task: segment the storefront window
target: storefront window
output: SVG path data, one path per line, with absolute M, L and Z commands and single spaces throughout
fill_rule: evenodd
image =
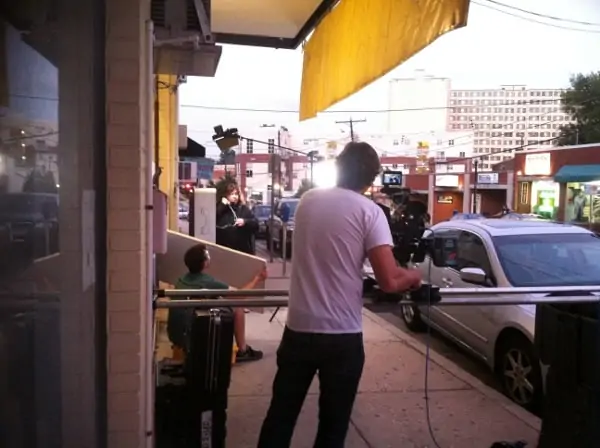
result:
M 559 184 L 554 182 L 546 181 L 533 181 L 531 188 L 531 213 L 537 214 L 546 219 L 556 219 L 558 211 L 559 201 Z
M 600 181 L 583 183 L 568 183 L 566 196 L 567 202 L 565 209 L 566 217 L 566 221 L 577 223 L 600 223 Z
M 103 23 L 94 3 L 60 0 L 55 2 L 7 2 L 0 20 L 0 447 L 23 448 L 80 446 L 94 448 L 102 438 L 99 397 L 103 392 L 100 370 L 103 361 L 101 328 L 106 324 L 99 305 L 104 285 L 101 251 L 96 249 L 96 242 L 104 232 L 103 200 L 96 190 L 103 180 L 102 170 L 103 146 L 99 121 L 103 91 L 96 88 L 103 77 L 103 61 L 97 58 Z M 70 16 L 62 18 L 62 10 Z

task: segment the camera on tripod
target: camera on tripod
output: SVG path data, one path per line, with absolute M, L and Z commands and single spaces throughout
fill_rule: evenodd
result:
M 424 261 L 426 255 L 432 248 L 432 239 L 426 232 L 429 215 L 426 205 L 422 202 L 411 199 L 411 189 L 403 187 L 403 173 L 399 171 L 383 171 L 381 179 L 382 187 L 380 191 L 388 197 L 395 206 L 390 214 L 390 227 L 394 243 L 394 256 L 401 266 L 405 267 L 412 263 L 420 263 Z

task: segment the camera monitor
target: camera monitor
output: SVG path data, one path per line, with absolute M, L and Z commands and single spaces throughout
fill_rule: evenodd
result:
M 381 179 L 381 183 L 383 187 L 402 188 L 403 180 L 403 173 L 400 171 L 383 171 Z

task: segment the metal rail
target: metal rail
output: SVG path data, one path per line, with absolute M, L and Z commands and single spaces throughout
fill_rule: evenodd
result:
M 506 295 L 568 293 L 575 295 L 585 293 L 600 293 L 600 286 L 584 286 L 578 287 L 566 286 L 568 287 L 561 286 L 557 287 L 526 287 L 504 288 L 441 288 L 440 293 L 443 297 L 454 296 L 487 296 Z M 204 297 L 202 298 L 219 297 L 285 297 L 289 295 L 289 291 L 285 290 L 272 290 L 264 289 L 242 290 L 182 290 L 165 289 L 155 291 L 156 296 L 160 298 L 166 297 L 171 298 Z
M 580 303 L 596 303 L 600 304 L 600 296 L 566 296 L 564 297 L 544 297 L 523 299 L 511 298 L 454 298 L 444 299 L 440 302 L 431 305 L 433 306 L 480 306 L 530 304 L 528 305 L 549 304 Z M 159 301 L 154 303 L 156 308 L 195 308 L 200 309 L 223 308 L 237 308 L 288 307 L 288 299 L 264 298 L 266 299 L 211 299 Z M 413 305 L 428 306 L 427 302 L 416 302 L 403 300 L 396 303 L 386 304 L 390 306 Z

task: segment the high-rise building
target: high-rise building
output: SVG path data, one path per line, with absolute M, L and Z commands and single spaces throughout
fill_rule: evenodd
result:
M 478 90 L 450 90 L 448 101 L 448 131 L 472 131 L 474 155 L 482 154 L 479 167 L 483 170 L 490 169 L 492 165 L 513 157 L 514 150 L 522 148 L 552 146 L 559 135 L 559 128 L 571 121 L 571 117 L 562 111 L 560 105 L 562 89 L 532 89 L 522 85 L 505 85 L 496 89 Z

